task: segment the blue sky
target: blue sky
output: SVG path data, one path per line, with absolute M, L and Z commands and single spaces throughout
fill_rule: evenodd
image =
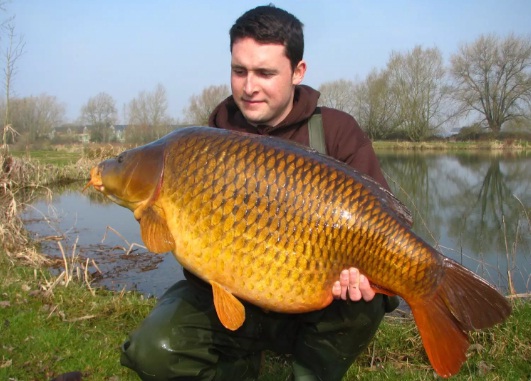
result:
M 14 96 L 21 97 L 45 93 L 54 96 L 65 105 L 68 120 L 73 121 L 79 116 L 82 105 L 100 92 L 106 92 L 114 98 L 121 118 L 125 106 L 142 91 L 153 91 L 159 82 L 167 89 L 170 116 L 179 118 L 190 97 L 211 85 L 229 84 L 229 67 L 230 59 L 228 31 L 237 17 L 250 8 L 269 3 L 261 1 L 192 0 L 186 1 L 150 0 L 13 0 L 7 6 L 7 14 L 15 16 L 16 32 L 22 36 L 26 44 L 24 54 L 17 63 L 17 72 L 12 84 Z M 440 48 L 446 62 L 462 43 L 470 43 L 482 34 L 495 33 L 502 37 L 512 32 L 521 36 L 531 36 L 531 0 L 441 0 L 435 1 L 363 0 L 294 0 L 290 1 L 271 1 L 277 6 L 292 12 L 304 23 L 306 44 L 305 54 L 308 70 L 304 83 L 316 88 L 322 83 L 340 79 L 363 80 L 372 68 L 384 68 L 392 51 L 407 52 L 417 45 Z M 5 42 L 0 41 L 0 48 L 4 50 Z

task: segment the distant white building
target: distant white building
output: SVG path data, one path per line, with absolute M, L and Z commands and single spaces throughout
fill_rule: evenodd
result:
M 112 125 L 110 126 L 111 132 L 111 140 L 113 140 L 113 138 L 117 141 L 123 143 L 125 140 L 125 129 L 126 129 L 128 125 Z

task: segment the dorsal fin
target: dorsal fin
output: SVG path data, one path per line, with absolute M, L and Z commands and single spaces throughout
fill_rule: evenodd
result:
M 228 329 L 234 331 L 243 325 L 245 318 L 245 309 L 242 303 L 221 285 L 214 281 L 210 281 L 213 291 L 214 303 L 218 317 L 223 325 Z
M 390 212 L 394 213 L 395 217 L 409 228 L 411 228 L 413 224 L 413 218 L 411 213 L 409 209 L 392 193 L 377 182 L 371 177 L 361 173 L 357 173 L 364 180 L 364 185 L 370 189 L 380 200 L 384 204 L 388 207 Z

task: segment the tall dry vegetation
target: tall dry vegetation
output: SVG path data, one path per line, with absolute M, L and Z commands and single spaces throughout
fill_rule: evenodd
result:
M 37 264 L 41 264 L 45 262 L 44 257 L 36 254 L 37 253 L 28 246 L 29 241 L 19 214 L 23 202 L 22 197 L 23 193 L 32 188 L 27 186 L 29 178 L 36 169 L 33 163 L 25 160 L 17 159 L 9 155 L 6 151 L 2 151 L 0 158 L 1 167 L 0 178 L 0 235 L 1 249 L 11 258 L 21 258 L 25 260 Z
M 31 202 L 36 196 L 45 193 L 50 199 L 52 194 L 48 187 L 53 184 L 67 183 L 86 180 L 91 167 L 101 160 L 103 155 L 108 156 L 113 153 L 106 150 L 100 150 L 98 156 L 91 152 L 85 155 L 74 164 L 62 166 L 44 164 L 29 158 L 20 158 L 12 156 L 9 152 L 7 144 L 3 144 L 0 151 L 0 249 L 11 258 L 19 258 L 35 264 L 41 264 L 46 262 L 45 257 L 35 252 L 26 233 L 23 222 L 20 217 L 21 209 Z

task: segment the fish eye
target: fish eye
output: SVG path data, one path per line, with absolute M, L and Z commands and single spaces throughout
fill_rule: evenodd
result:
M 123 155 L 122 154 L 118 156 L 117 159 L 118 163 L 122 163 L 124 159 Z

